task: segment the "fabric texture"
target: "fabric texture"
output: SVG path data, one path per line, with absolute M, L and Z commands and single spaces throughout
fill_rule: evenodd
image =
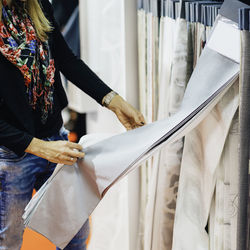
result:
M 151 22 L 145 22 L 145 16 L 147 8 L 151 9 L 154 4 L 152 0 L 148 7 L 146 3 L 140 3 L 139 8 L 143 7 L 145 9 L 138 9 L 138 16 L 139 44 L 140 96 L 141 110 L 145 115 L 156 107 L 158 120 L 173 116 L 179 109 L 182 102 L 188 81 L 199 58 L 206 42 L 205 26 L 203 24 L 187 22 L 184 18 L 179 18 L 178 7 L 178 3 L 171 1 L 161 1 L 161 16 L 159 24 L 159 56 L 155 58 L 152 47 L 146 52 L 147 48 L 150 44 L 154 34 L 151 32 L 152 26 Z M 180 169 L 182 159 L 183 139 L 168 145 L 146 162 L 141 169 L 141 199 L 142 203 L 141 208 L 140 232 L 141 240 L 141 249 L 172 249 L 173 230 Z M 151 79 L 155 78 L 157 89 L 150 90 L 149 85 L 145 83 L 148 76 Z M 158 77 L 155 77 L 153 73 L 149 69 L 148 64 L 154 65 L 158 65 Z M 171 13 L 175 9 L 177 13 Z M 145 33 L 147 36 L 147 42 L 145 39 Z M 148 94 L 152 91 L 152 97 Z
M 238 186 L 239 182 L 239 154 L 238 150 L 239 140 L 239 114 L 237 110 L 232 121 L 230 129 L 227 137 L 225 143 L 219 164 L 216 172 L 215 189 L 209 216 L 208 228 L 210 245 L 210 250 L 225 249 L 229 250 L 230 249 L 235 250 L 237 241 L 237 228 L 238 206 L 238 200 L 239 190 Z
M 209 250 L 209 238 L 205 229 L 207 224 L 215 185 L 217 168 L 219 165 L 225 143 L 233 118 L 238 107 L 238 82 L 236 82 L 212 111 L 198 126 L 185 137 L 185 142 L 181 170 L 175 219 L 173 245 L 173 250 L 177 250 L 181 249 L 185 250 L 196 249 Z M 221 245 L 216 249 L 223 249 Z
M 20 249 L 22 244 L 22 235 L 24 230 L 24 226 L 22 216 L 25 207 L 28 203 L 32 196 L 33 188 L 37 190 L 43 185 L 53 172 L 57 164 L 49 162 L 44 159 L 28 153 L 20 157 L 15 154 L 14 152 L 3 146 L 0 146 L 0 197 L 1 201 L 0 206 L 1 211 L 0 222 L 0 249 Z M 89 231 L 88 220 L 81 229 L 66 247 L 65 250 L 86 250 L 86 241 Z M 58 133 L 50 137 L 42 138 L 47 141 L 64 140 L 68 140 L 68 132 L 63 126 Z
M 139 41 L 140 98 L 142 111 L 146 114 L 158 105 L 158 119 L 163 119 L 174 114 L 179 107 L 186 89 L 186 81 L 196 66 L 200 69 L 199 60 L 205 45 L 223 55 L 224 59 L 229 58 L 238 63 L 240 59 L 239 31 L 229 19 L 225 21 L 221 16 L 214 21 L 223 3 L 211 1 L 175 1 L 138 1 Z M 141 172 L 141 211 L 140 232 L 141 244 L 140 249 L 172 250 L 172 240 L 178 190 L 178 183 L 181 165 L 185 166 L 182 151 L 184 139 L 167 145 L 160 153 L 160 159 L 158 151 L 148 162 L 144 163 Z M 216 192 L 209 202 L 212 206 L 209 212 L 209 230 L 207 226 L 208 221 L 204 222 L 204 234 L 194 232 L 194 238 L 185 235 L 192 232 L 191 226 L 182 231 L 178 231 L 181 227 L 181 222 L 177 229 L 179 234 L 175 236 L 176 249 L 196 249 L 200 247 L 206 249 L 235 249 L 237 240 L 236 233 L 238 197 L 238 175 L 239 169 L 237 160 L 238 156 L 237 145 L 239 137 L 238 130 L 238 112 L 227 125 L 229 132 L 225 136 L 224 145 L 221 146 L 222 153 L 218 156 L 219 162 L 214 174 L 215 182 L 214 187 L 209 186 L 211 193 Z M 155 62 L 154 52 L 151 42 L 153 37 L 152 28 L 152 22 L 145 21 L 148 16 L 147 11 L 152 9 L 156 2 L 161 13 L 161 19 L 159 23 L 159 62 Z M 159 63 L 159 83 L 157 92 L 152 91 L 149 87 L 148 81 L 157 80 L 152 73 L 152 65 Z M 207 70 L 202 71 L 201 82 L 210 78 L 211 70 L 213 63 L 209 56 L 206 61 L 202 55 L 202 60 Z M 225 66 L 223 62 L 217 68 L 213 68 L 214 72 L 223 74 Z M 183 238 L 193 242 L 197 241 L 197 245 L 186 245 Z M 178 211 L 178 217 L 185 217 L 183 209 Z M 202 203 L 199 210 L 200 213 L 206 212 Z M 192 150 L 198 153 L 200 149 L 193 146 Z M 179 10 L 181 10 L 181 19 L 182 23 L 178 20 Z M 197 139 L 203 140 L 203 135 L 197 134 Z M 201 214 L 195 214 L 192 219 L 197 219 Z M 175 24 L 173 33 L 170 23 Z M 234 28 L 228 33 L 229 25 Z M 209 150 L 206 144 L 202 150 Z M 234 15 L 238 14 L 235 7 Z M 151 100 L 158 100 L 156 104 Z M 213 26 L 215 21 L 216 32 Z M 211 37 L 213 42 L 208 43 Z M 185 173 L 181 178 L 186 178 Z M 200 181 L 198 176 L 196 182 Z M 151 79 L 147 80 L 148 75 Z
M 146 14 L 145 10 L 142 9 L 137 11 L 138 35 L 138 55 L 139 83 L 139 108 L 144 117 L 146 113 L 146 90 L 145 92 L 146 84 L 145 86 L 146 80 Z M 140 199 L 140 207 L 139 230 L 139 236 L 140 234 L 139 243 L 139 249 L 144 249 L 144 238 L 145 216 L 145 210 L 147 202 L 147 185 L 148 177 L 146 169 L 147 162 L 142 165 L 142 167 L 140 170 L 140 194 L 141 192 Z
M 22 13 L 16 9 L 14 5 L 9 7 L 6 0 L 3 0 L 2 16 L 2 20 L 0 23 L 0 50 L 3 55 L 21 71 L 24 77 L 26 89 L 26 94 L 28 95 L 29 103 L 33 109 L 39 109 L 41 113 L 41 119 L 44 124 L 48 117 L 48 113 L 52 111 L 53 99 L 55 69 L 54 60 L 50 59 L 48 41 L 43 42 L 37 37 L 34 25 L 26 12 Z
M 95 0 L 87 0 L 83 1 L 79 1 L 80 19 L 81 57 L 94 71 L 98 75 L 126 100 L 136 107 L 137 101 L 137 82 L 136 48 L 135 5 L 135 0 L 107 0 L 103 1 Z M 115 250 L 117 249 L 122 250 L 135 249 L 136 232 L 138 199 L 135 197 L 138 190 L 139 183 L 126 178 L 125 180 L 110 191 L 100 205 L 91 216 L 91 235 L 88 245 L 88 250 Z M 100 106 L 96 102 L 74 86 L 70 84 L 68 92 L 69 107 L 81 113 L 86 113 L 87 133 L 120 133 L 126 130 L 114 114 L 107 109 Z M 131 196 L 129 189 L 135 190 Z
M 159 155 L 155 154 L 153 158 L 154 160 L 152 170 L 153 173 L 149 182 L 149 198 L 146 210 L 146 218 L 153 218 L 152 223 L 148 222 L 145 228 L 147 239 L 145 242 L 146 249 L 171 249 L 172 245 L 172 237 L 177 194 L 178 188 L 178 182 L 182 155 L 183 139 L 180 140 L 168 145 L 160 151 Z M 180 107 L 191 72 L 188 72 L 189 64 L 188 49 L 188 37 L 187 24 L 184 19 L 177 19 L 175 25 L 175 36 L 169 36 L 167 41 L 174 43 L 173 50 L 172 61 L 170 62 L 171 70 L 168 83 L 165 79 L 166 88 L 164 102 L 168 108 L 165 108 L 166 114 L 158 113 L 158 116 L 166 118 L 171 116 L 177 113 Z M 171 28 L 173 21 L 167 18 L 168 24 L 166 22 L 167 27 Z M 161 64 L 162 70 L 168 69 L 169 65 Z

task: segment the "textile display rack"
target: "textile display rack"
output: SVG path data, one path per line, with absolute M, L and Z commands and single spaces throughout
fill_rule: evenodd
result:
M 141 111 L 149 122 L 169 117 L 174 114 L 180 107 L 187 84 L 203 48 L 209 37 L 210 32 L 222 3 L 213 1 L 138 1 L 138 28 L 140 87 L 140 103 Z M 160 249 L 164 246 L 170 249 L 172 244 L 172 238 L 176 199 L 182 154 L 183 144 L 183 138 L 172 145 L 169 145 L 142 166 L 141 173 L 142 184 L 141 189 L 141 235 L 143 236 L 141 240 L 141 248 L 152 249 Z M 147 222 L 144 227 L 145 218 L 147 218 Z M 154 236 L 156 244 L 154 247 Z
M 81 138 L 79 143 L 84 147 L 85 159 L 79 159 L 73 167 L 59 164 L 51 177 L 36 194 L 28 205 L 23 216 L 26 226 L 38 232 L 63 249 L 79 230 L 110 188 L 136 168 L 141 167 L 141 193 L 140 244 L 137 249 L 150 250 L 163 250 L 167 249 L 178 250 L 214 250 L 229 249 L 246 250 L 249 245 L 249 118 L 248 97 L 249 73 L 249 6 L 236 0 L 228 0 L 223 3 L 216 1 L 168 1 L 138 1 L 138 28 L 140 92 L 140 109 L 145 116 L 148 124 L 142 127 L 116 135 L 110 134 L 90 134 Z
M 248 6 L 240 1 L 226 1 L 223 5 L 223 1 L 197 1 L 189 0 L 178 1 L 174 0 L 158 1 L 138 1 L 138 34 L 140 85 L 140 109 L 148 121 L 162 119 L 172 116 L 179 109 L 188 81 L 204 47 L 209 40 L 217 15 L 219 14 L 230 19 L 237 25 L 239 17 L 238 9 Z M 140 249 L 172 249 L 175 215 L 180 173 L 183 162 L 183 139 L 168 145 L 146 162 L 141 169 L 141 207 L 140 230 Z M 226 223 L 233 223 L 232 228 L 236 228 L 236 218 L 238 191 L 238 176 L 232 177 L 231 185 L 220 185 L 224 183 L 229 183 L 229 171 L 224 175 L 225 179 L 216 185 L 218 201 L 225 198 L 225 217 L 215 217 Z M 235 239 L 234 243 L 227 242 L 212 246 L 211 249 L 236 249 L 236 230 L 231 234 Z M 238 171 L 234 172 L 238 168 L 236 162 L 231 171 L 232 176 L 237 175 Z M 222 190 L 229 187 L 228 194 L 230 199 L 224 196 Z M 223 241 L 232 236 L 217 236 Z M 230 209 L 226 210 L 227 202 L 231 202 Z M 220 207 L 218 213 L 222 213 L 223 207 Z M 216 226 L 209 225 L 210 231 Z M 182 249 L 190 249 L 188 244 Z M 234 216 L 235 221 L 231 220 Z

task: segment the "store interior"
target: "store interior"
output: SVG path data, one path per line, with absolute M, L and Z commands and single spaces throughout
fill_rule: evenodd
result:
M 237 77 L 233 79 L 225 92 L 197 124 L 184 136 L 164 146 L 153 155 L 111 188 L 105 195 L 101 202 L 90 216 L 90 233 L 88 239 L 88 250 L 250 250 L 250 178 L 248 158 L 243 152 L 246 146 L 243 142 L 247 134 L 246 124 L 248 115 L 245 109 L 248 103 L 247 87 L 250 83 L 249 73 L 250 61 L 250 0 L 105 0 L 52 0 L 55 17 L 68 44 L 76 55 L 80 57 L 102 80 L 142 113 L 149 124 L 175 116 L 182 109 L 189 91 L 189 83 L 198 75 L 212 85 L 218 80 L 210 75 L 217 75 L 219 80 L 236 69 Z M 68 107 L 63 111 L 64 125 L 70 131 L 69 140 L 77 143 L 84 135 L 94 133 L 107 133 L 118 134 L 127 132 L 114 114 L 91 98 L 61 75 L 69 102 Z M 22 250 L 55 250 L 56 246 L 43 236 L 26 228 Z M 217 59 L 209 54 L 212 49 L 225 57 L 216 68 Z M 231 69 L 227 60 L 234 63 Z M 197 98 L 194 91 L 193 98 Z

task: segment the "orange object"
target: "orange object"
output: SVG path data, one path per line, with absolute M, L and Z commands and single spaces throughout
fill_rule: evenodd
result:
M 90 229 L 87 241 L 86 242 L 87 246 L 89 243 L 91 238 L 92 230 L 92 220 L 90 216 L 89 219 L 89 225 Z
M 21 250 L 55 250 L 56 248 L 56 246 L 51 243 L 51 242 L 41 235 L 27 228 L 24 233 L 23 238 L 23 244 Z M 35 190 L 33 190 L 33 195 L 35 194 Z
M 76 142 L 78 138 L 77 134 L 74 132 L 70 132 L 68 136 L 69 140 L 69 141 L 74 142 Z
M 29 229 L 26 229 L 24 233 L 24 237 L 23 244 L 21 250 L 54 250 L 56 249 L 55 245 L 54 245 L 44 237 L 37 233 Z

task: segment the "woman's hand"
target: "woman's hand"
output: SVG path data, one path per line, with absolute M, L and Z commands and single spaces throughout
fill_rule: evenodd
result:
M 124 126 L 127 130 L 129 130 L 142 126 L 146 124 L 145 120 L 142 114 L 131 105 L 123 99 L 120 95 L 115 95 L 117 96 L 114 96 L 107 108 L 111 110 L 115 113 L 119 120 Z
M 30 153 L 42 158 L 46 159 L 51 162 L 55 163 L 59 163 L 69 165 L 73 165 L 77 160 L 77 158 L 82 158 L 86 155 L 82 152 L 83 149 L 81 145 L 76 143 L 71 142 L 62 140 L 56 141 L 47 141 L 41 140 L 37 138 L 33 138 L 31 142 L 27 148 L 26 148 L 25 152 Z

